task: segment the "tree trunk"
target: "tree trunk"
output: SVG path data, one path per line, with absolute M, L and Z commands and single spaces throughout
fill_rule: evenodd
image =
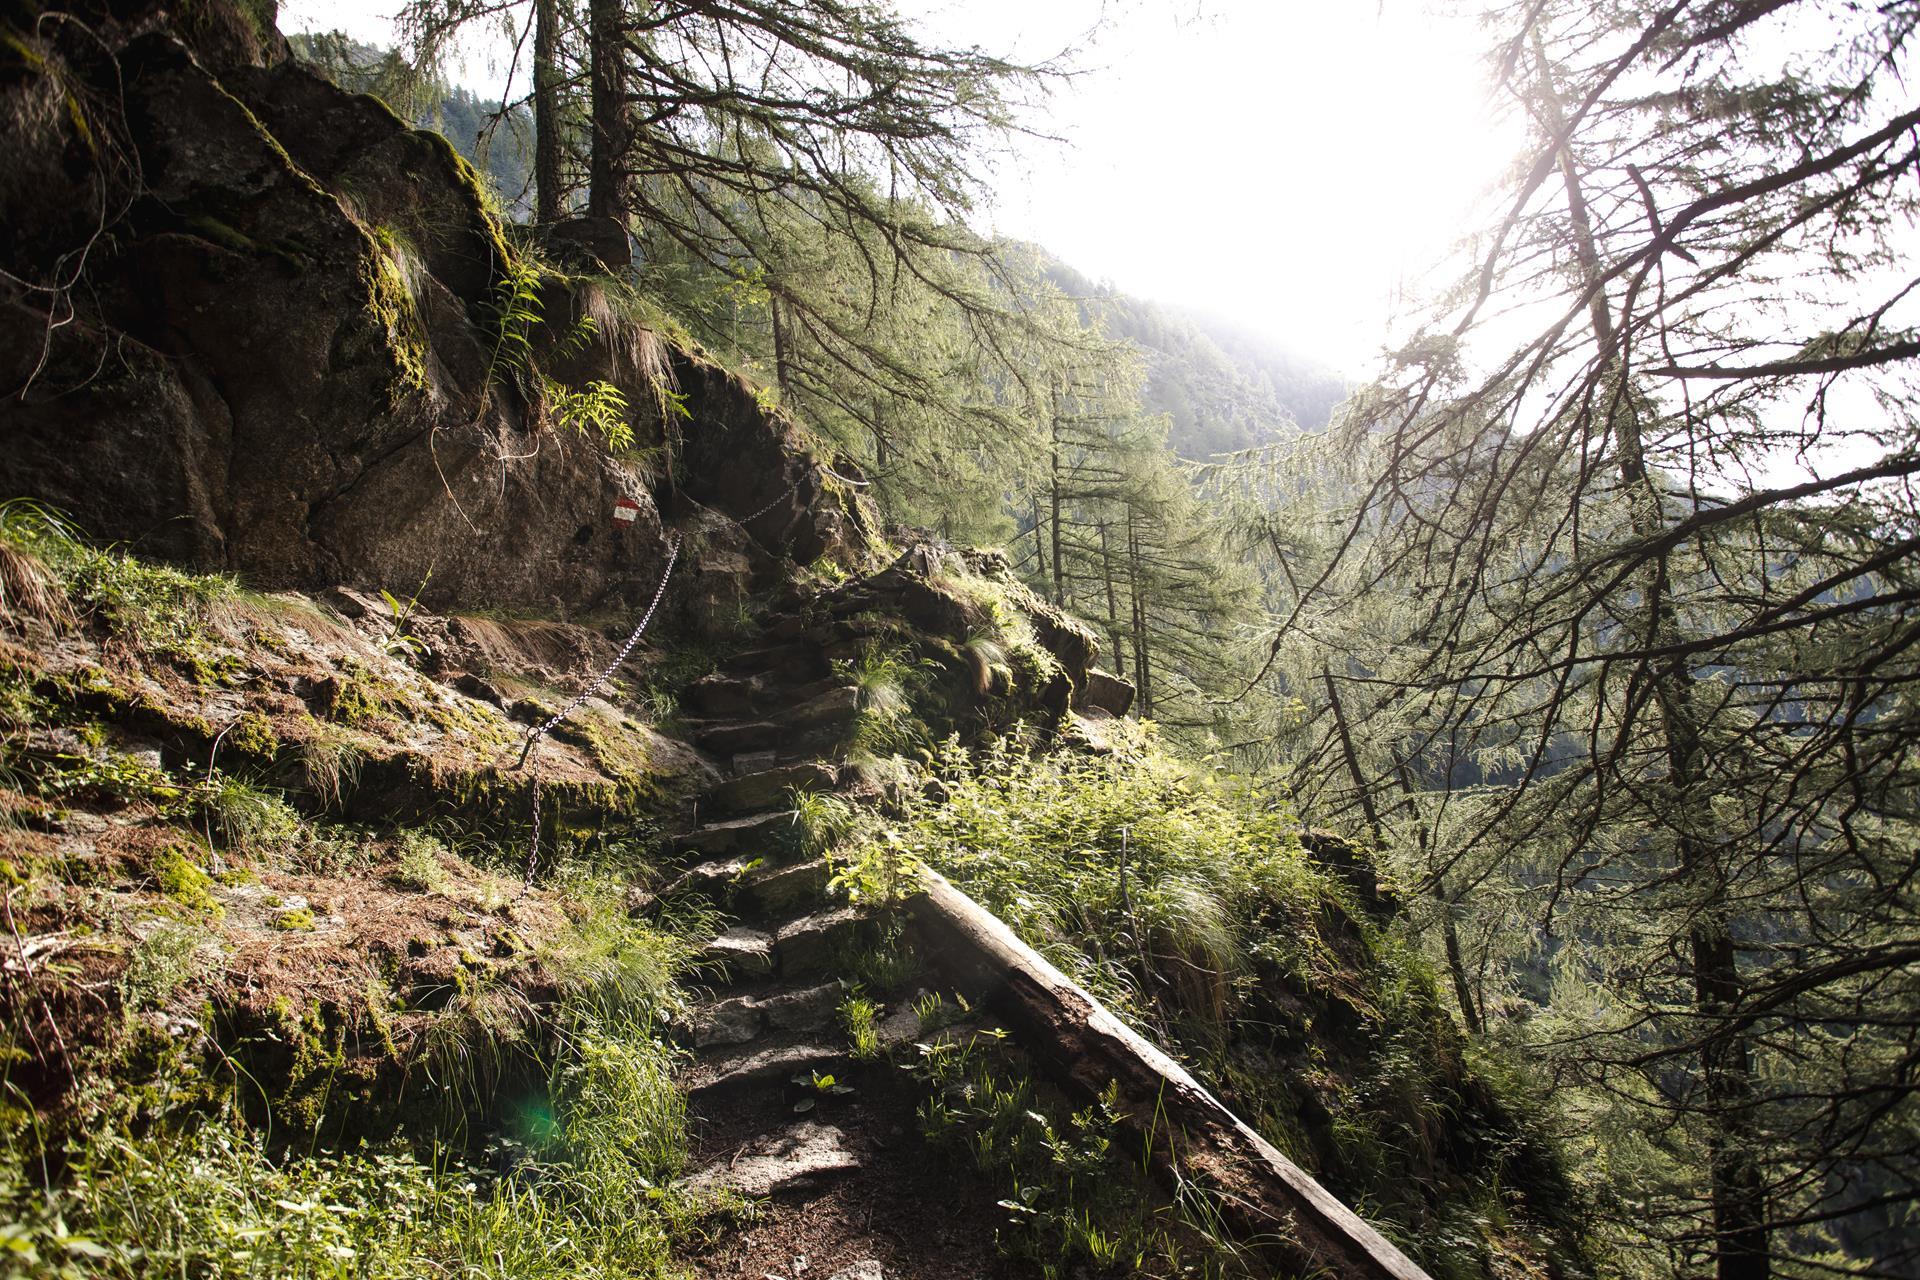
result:
M 1709 1123 L 1710 1187 L 1718 1280 L 1769 1280 L 1770 1251 L 1764 1178 L 1740 1136 L 1738 1112 L 1751 1095 L 1750 1049 L 1744 1034 L 1718 1032 L 1741 1001 L 1737 962 L 1725 910 L 1725 890 L 1703 816 L 1700 730 L 1693 704 L 1693 677 L 1683 655 L 1658 662 L 1649 673 L 1667 758 L 1667 782 L 1681 810 L 1675 822 L 1682 875 L 1706 897 L 1692 917 L 1687 936 L 1695 988 L 1695 1011 L 1704 1030 L 1700 1059 Z M 1611 399 L 1607 422 L 1618 447 L 1617 472 L 1629 497 L 1630 525 L 1637 540 L 1652 542 L 1666 527 L 1663 498 L 1650 473 L 1635 407 L 1625 399 L 1625 387 L 1601 388 Z M 1618 377 L 1624 375 L 1615 328 L 1601 282 L 1603 274 L 1585 196 L 1571 150 L 1562 143 L 1556 155 L 1566 194 L 1576 258 L 1591 292 L 1589 311 L 1600 352 Z M 1657 651 L 1679 640 L 1679 624 L 1666 589 L 1666 554 L 1660 555 L 1647 573 L 1644 645 Z M 1545 122 L 1556 138 L 1565 138 L 1565 115 L 1554 86 L 1538 29 L 1531 32 Z
M 1099 524 L 1102 567 L 1107 606 L 1107 627 L 1111 648 L 1110 664 L 1116 673 L 1124 672 L 1125 664 L 1121 642 L 1122 633 L 1117 606 L 1115 571 L 1110 549 L 1108 524 L 1103 519 Z
M 591 143 L 589 169 L 588 214 L 597 217 L 609 217 L 624 221 L 633 204 L 628 197 L 629 127 L 630 106 L 626 89 L 623 7 L 619 0 L 590 0 L 589 13 Z
M 1128 516 L 1128 569 L 1133 628 L 1133 641 L 1136 693 L 1141 718 L 1149 718 L 1153 710 L 1151 672 L 1145 622 L 1145 611 L 1141 593 L 1141 578 L 1139 549 L 1133 514 L 1130 510 Z
M 1034 541 L 1036 570 L 1044 589 L 1043 596 L 1052 596 L 1052 588 L 1048 583 L 1048 560 L 1045 527 L 1039 498 L 1037 494 L 1032 499 Z
M 535 149 L 534 160 L 535 199 L 535 221 L 552 224 L 561 218 L 562 146 L 560 119 L 560 78 L 558 65 L 559 23 L 558 0 L 536 0 L 533 61 Z
M 1062 545 L 1062 503 L 1059 393 L 1056 389 L 1052 394 L 1051 443 L 1050 462 L 1050 533 L 1053 581 L 1054 588 L 1053 603 L 1064 610 L 1067 604 L 1064 579 Z

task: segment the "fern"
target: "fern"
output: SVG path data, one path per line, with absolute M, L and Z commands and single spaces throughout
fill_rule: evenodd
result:
M 496 322 L 493 347 L 490 354 L 487 379 L 490 384 L 503 380 L 503 369 L 525 373 L 532 369 L 532 329 L 543 321 L 536 307 L 541 270 L 531 259 L 516 258 L 509 261 L 504 274 L 495 289 L 493 302 Z
M 611 450 L 616 452 L 632 448 L 635 436 L 627 417 L 629 407 L 626 398 L 617 386 L 604 380 L 592 380 L 582 389 L 575 389 L 549 378 L 542 378 L 543 391 L 549 408 L 557 420 L 583 435 L 597 434 Z

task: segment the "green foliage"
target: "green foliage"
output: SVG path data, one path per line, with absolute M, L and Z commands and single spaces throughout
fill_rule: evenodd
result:
M 866 1061 L 877 1059 L 884 1054 L 878 1035 L 877 1028 L 881 1007 L 877 1002 L 858 994 L 851 994 L 839 1005 L 839 1013 L 852 1045 L 855 1060 Z
M 1111 1085 L 1092 1106 L 1073 1111 L 1019 1072 L 1000 1066 L 971 1042 L 922 1045 L 915 1072 L 931 1090 L 918 1111 L 923 1134 L 934 1146 L 966 1157 L 1004 1190 L 998 1206 L 1008 1214 L 997 1235 L 1003 1252 L 1038 1264 L 1044 1276 L 1061 1278 L 1089 1273 L 1157 1277 L 1236 1277 L 1268 1274 L 1190 1206 L 1202 1198 L 1197 1188 L 1185 1188 L 1175 1204 L 1165 1205 L 1121 1140 L 1118 1085 Z
M 976 756 L 949 742 L 937 756 L 937 793 L 907 800 L 905 821 L 873 832 L 864 845 L 893 856 L 919 859 L 948 875 L 1094 992 L 1137 1017 L 1151 1017 L 1157 1002 L 1215 1026 L 1224 1011 L 1224 992 L 1256 949 L 1307 979 L 1324 970 L 1326 959 L 1316 940 L 1321 907 L 1336 891 L 1300 850 L 1297 823 L 1284 803 L 1231 791 L 1177 763 L 1142 732 L 1132 756 L 1039 755 L 1006 738 Z
M 561 423 L 581 434 L 598 436 L 612 452 L 620 452 L 633 448 L 634 436 L 628 417 L 629 409 L 625 396 L 615 384 L 601 380 L 590 381 L 585 388 L 575 389 L 550 378 L 543 378 L 542 385 L 547 405 Z
M 539 289 L 544 272 L 539 264 L 528 255 L 515 255 L 504 263 L 492 297 L 492 328 L 487 377 L 489 384 L 500 384 L 513 375 L 531 375 L 533 368 L 533 332 L 543 319 L 539 309 Z
M 233 599 L 238 589 L 230 578 L 186 573 L 109 550 L 98 550 L 86 544 L 63 516 L 31 500 L 13 499 L 0 503 L 0 543 L 32 554 L 58 581 L 62 593 L 82 614 L 97 618 L 132 643 L 201 672 L 220 645 L 212 624 L 214 610 Z
M 145 936 L 129 951 L 127 963 L 118 980 L 122 1008 L 129 1013 L 162 1007 L 177 990 L 204 973 L 210 964 L 211 935 L 204 925 L 183 920 L 161 919 L 154 921 Z
M 465 1164 L 456 1150 L 415 1153 L 395 1144 L 352 1153 L 272 1159 L 262 1134 L 184 1115 L 143 1134 L 121 1119 L 90 1127 L 63 1180 L 49 1191 L 32 1185 L 17 1137 L 0 1154 L 0 1275 L 12 1280 L 157 1275 L 386 1280 L 440 1273 L 509 1275 L 527 1280 L 575 1280 L 582 1276 L 677 1276 L 670 1241 L 677 1220 L 691 1220 L 683 1198 L 645 1186 L 638 1165 L 604 1129 L 575 1125 L 567 1148 L 506 1176 Z M 568 1098 L 569 1116 L 604 1104 L 595 1091 L 624 1072 L 596 1061 Z
M 414 828 L 400 832 L 398 854 L 395 868 L 388 879 L 397 887 L 422 892 L 445 894 L 452 888 L 453 881 L 442 860 L 445 851 L 440 842 L 429 835 Z

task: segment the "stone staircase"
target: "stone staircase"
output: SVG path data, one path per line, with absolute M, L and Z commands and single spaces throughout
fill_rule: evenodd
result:
M 724 923 L 696 960 L 698 997 L 683 1035 L 691 1055 L 680 1076 L 693 1120 L 693 1185 L 767 1199 L 750 1226 L 696 1260 L 702 1275 L 863 1280 L 1033 1274 L 994 1249 L 995 1196 L 984 1178 L 925 1159 L 914 1112 L 920 1098 L 912 1082 L 886 1061 L 857 1062 L 841 1009 L 854 990 L 840 979 L 854 955 L 881 942 L 883 921 L 834 898 L 825 857 L 809 852 L 792 804 L 796 792 L 857 793 L 857 774 L 838 760 L 859 713 L 857 688 L 833 671 L 833 661 L 857 652 L 857 640 L 786 617 L 770 624 L 766 643 L 738 654 L 687 692 L 691 740 L 718 759 L 727 775 L 698 799 L 697 824 L 672 842 L 681 869 L 657 894 L 662 902 L 696 900 L 717 909 Z M 896 1045 L 919 1033 L 911 1011 L 897 1011 L 883 1030 Z M 942 1206 L 945 1242 L 930 1250 L 925 1227 L 929 1206 Z
M 892 919 L 847 904 L 831 888 L 832 869 L 802 831 L 795 796 L 833 792 L 862 803 L 880 798 L 844 758 L 861 710 L 859 688 L 836 665 L 875 641 L 875 619 L 902 618 L 925 633 L 923 654 L 966 632 L 964 619 L 907 559 L 837 592 L 785 599 L 757 643 L 687 690 L 688 735 L 724 775 L 698 798 L 692 827 L 672 841 L 676 872 L 655 896 L 660 903 L 693 902 L 715 910 L 719 924 L 696 958 L 698 997 L 681 1032 L 689 1055 L 678 1079 L 690 1102 L 693 1184 L 737 1193 L 757 1204 L 740 1229 L 721 1234 L 692 1259 L 701 1276 L 778 1280 L 970 1280 L 1043 1274 L 997 1247 L 1010 1219 L 1003 1191 L 974 1165 L 922 1140 L 920 1114 L 927 1082 L 908 1071 L 921 1047 L 993 1054 L 1068 1098 L 1084 1099 L 1116 1086 L 1160 1191 L 1139 1190 L 1151 1202 L 1199 1177 L 1211 1188 L 1221 1227 L 1245 1243 L 1249 1274 L 1321 1273 L 1358 1280 L 1427 1280 L 1424 1273 L 1208 1093 L 1166 1054 L 1134 1032 L 966 896 L 926 869 Z M 1120 715 L 1125 700 L 1107 697 L 1083 662 L 1058 704 Z M 856 1053 L 845 1007 L 853 996 L 878 1003 L 869 1053 Z M 913 1006 L 934 993 L 967 1015 L 958 1025 L 923 1029 Z M 889 974 L 856 988 L 850 974 Z

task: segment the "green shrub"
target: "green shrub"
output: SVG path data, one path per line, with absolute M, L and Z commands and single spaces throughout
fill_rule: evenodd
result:
M 453 882 L 442 860 L 445 850 L 438 840 L 422 832 L 407 829 L 400 834 L 398 856 L 395 868 L 388 879 L 398 887 L 415 891 L 445 894 L 452 888 Z

